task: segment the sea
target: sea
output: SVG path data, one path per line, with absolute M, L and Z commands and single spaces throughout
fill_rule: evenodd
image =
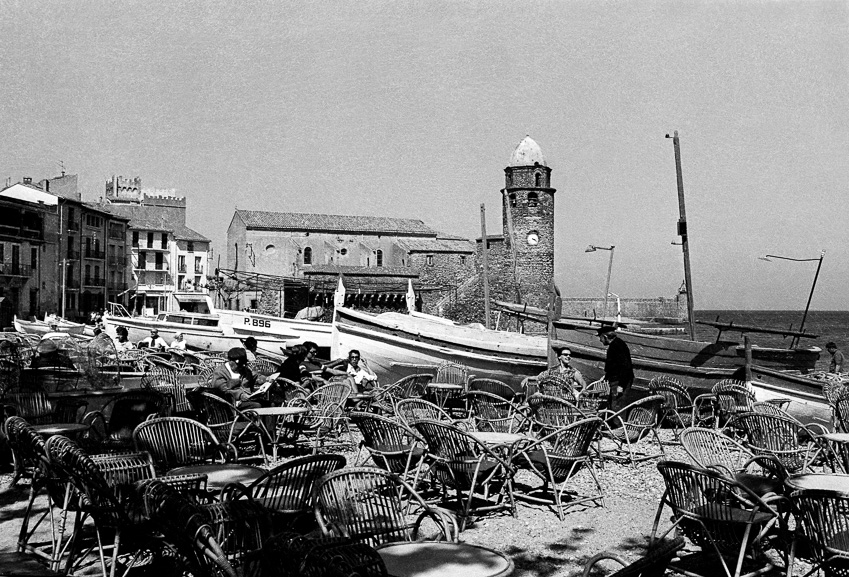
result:
M 843 353 L 849 354 L 849 311 L 809 311 L 805 321 L 804 331 L 816 338 L 801 338 L 798 346 L 817 346 L 823 349 L 816 366 L 816 370 L 827 370 L 831 357 L 825 349 L 826 343 L 833 341 Z M 695 320 L 728 322 L 774 329 L 791 330 L 798 330 L 805 311 L 712 310 L 696 310 Z M 792 337 L 758 333 L 749 333 L 750 341 L 754 344 L 762 346 L 789 347 Z M 696 340 L 711 341 L 716 340 L 717 330 L 709 326 L 696 324 Z M 722 336 L 729 340 L 737 340 L 741 334 L 729 331 Z

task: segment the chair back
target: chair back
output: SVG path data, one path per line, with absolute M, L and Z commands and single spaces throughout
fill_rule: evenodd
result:
M 575 400 L 575 393 L 572 380 L 560 375 L 552 373 L 548 373 L 538 379 L 537 386 L 539 393 L 548 396 L 571 400 Z
M 195 420 L 178 417 L 161 417 L 148 420 L 138 425 L 133 432 L 133 439 L 136 450 L 150 452 L 157 470 L 163 472 L 178 467 L 205 463 L 217 457 L 222 458 L 220 442 L 211 429 Z
M 842 387 L 833 404 L 832 407 L 836 430 L 844 432 L 849 432 L 849 388 Z
M 396 414 L 408 427 L 412 427 L 417 420 L 428 419 L 444 421 L 451 421 L 450 415 L 445 411 L 435 404 L 423 399 L 418 398 L 401 399 L 396 404 Z
M 558 430 L 551 440 L 550 445 L 550 452 L 558 457 L 572 459 L 587 455 L 591 445 L 596 438 L 603 423 L 602 419 L 598 417 L 590 417 L 572 423 Z
M 257 357 L 255 360 L 249 362 L 248 366 L 254 374 L 270 375 L 277 371 L 277 366 L 273 364 L 267 359 Z
M 12 453 L 15 473 L 14 482 L 22 476 L 34 477 L 43 463 L 45 443 L 43 437 L 37 432 L 32 427 L 26 420 L 18 416 L 11 416 L 4 422 L 4 430 L 9 447 Z
M 849 495 L 842 491 L 803 489 L 794 491 L 789 495 L 797 527 L 797 537 L 803 537 L 811 546 L 816 569 L 818 565 L 828 566 L 825 575 L 845 575 L 849 569 Z
M 756 400 L 754 393 L 744 382 L 731 379 L 727 379 L 719 382 L 712 387 L 711 391 L 714 396 L 721 418 L 729 418 L 738 414 L 753 411 L 752 407 Z
M 681 409 L 688 409 L 692 407 L 693 403 L 692 397 L 680 381 L 668 376 L 661 376 L 651 379 L 648 386 L 649 391 L 653 394 L 661 395 L 664 399 L 664 409 L 674 411 Z
M 795 419 L 789 416 L 773 415 L 762 413 L 751 412 L 738 415 L 728 424 L 729 428 L 740 430 L 745 436 L 747 446 L 755 453 L 775 456 L 791 474 L 801 472 L 813 458 L 818 451 L 813 442 L 815 435 Z
M 558 397 L 537 393 L 526 399 L 530 411 L 529 418 L 534 427 L 544 432 L 549 432 L 554 429 L 568 425 L 578 420 L 585 419 L 588 415 L 573 403 Z
M 187 398 L 186 390 L 180 378 L 180 374 L 176 371 L 159 366 L 156 366 L 149 369 L 141 379 L 141 387 L 156 391 L 163 395 L 169 401 L 171 413 L 180 413 L 190 411 L 192 408 Z
M 469 380 L 469 392 L 480 391 L 498 396 L 508 401 L 513 400 L 516 395 L 516 391 L 510 386 L 502 381 L 488 378 L 473 378 Z
M 112 399 L 104 409 L 104 413 L 110 408 L 107 434 L 110 439 L 118 441 L 126 441 L 126 445 L 131 445 L 133 430 L 150 416 L 161 416 L 168 412 L 170 403 L 163 395 L 156 391 L 140 389 L 121 393 Z
M 491 431 L 511 433 L 517 429 L 521 423 L 518 418 L 514 405 L 503 397 L 495 394 L 482 391 L 470 391 L 467 395 L 467 400 L 472 411 L 477 430 L 482 431 Z
M 314 492 L 316 517 L 323 534 L 334 534 L 340 531 L 352 540 L 362 542 L 374 547 L 385 543 L 411 541 L 416 538 L 416 523 L 406 515 L 411 510 L 428 508 L 420 496 L 405 482 L 396 475 L 376 468 L 359 467 L 340 470 L 326 475 L 320 481 Z
M 437 368 L 434 382 L 445 384 L 463 385 L 465 391 L 468 384 L 469 378 L 468 367 L 451 361 L 443 361 Z
M 266 472 L 249 486 L 249 493 L 256 501 L 268 508 L 283 512 L 300 512 L 310 510 L 313 504 L 312 495 L 315 488 L 320 479 L 330 473 L 344 468 L 347 460 L 341 455 L 327 453 L 296 457 Z
M 588 413 L 596 413 L 607 404 L 610 392 L 610 385 L 608 381 L 602 378 L 587 385 L 581 393 L 577 403 L 579 408 Z
M 352 393 L 352 389 L 347 380 L 340 382 L 333 382 L 319 387 L 307 396 L 307 402 L 314 406 L 323 407 L 336 404 L 344 406 L 344 404 Z
M 54 409 L 52 404 L 44 391 L 31 391 L 27 392 L 17 392 L 7 393 L 2 402 L 7 405 L 11 405 L 14 410 L 16 415 L 23 418 L 29 423 L 35 425 L 52 423 L 54 416 Z
M 713 466 L 720 466 L 731 474 L 741 471 L 754 454 L 739 443 L 718 430 L 698 427 L 691 427 L 683 430 L 680 435 L 680 440 L 684 449 L 692 461 L 699 467 L 706 468 Z

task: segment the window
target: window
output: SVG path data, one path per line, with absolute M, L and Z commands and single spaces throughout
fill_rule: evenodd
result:
M 427 255 L 426 258 L 426 265 L 429 266 L 433 266 L 433 255 Z
M 161 248 L 163 249 L 167 249 L 168 247 L 168 237 L 167 233 L 162 233 L 161 236 Z
M 155 253 L 155 269 L 158 270 L 162 270 L 163 266 L 163 254 L 158 252 L 159 253 Z
M 511 192 L 508 196 L 509 200 L 510 207 L 516 208 L 516 194 Z
M 147 248 L 152 248 L 154 244 L 154 233 L 152 232 L 148 232 L 147 235 Z
M 100 272 L 100 267 L 97 265 L 95 265 L 94 270 L 94 278 L 97 283 L 101 283 Z
M 85 272 L 84 276 L 85 284 L 89 284 L 90 282 L 91 277 L 90 273 L 91 269 L 90 265 L 85 265 Z
M 528 195 L 527 200 L 529 209 L 530 208 L 534 208 L 538 207 L 538 197 L 537 193 L 533 192 L 529 192 Z
M 194 243 L 190 241 L 188 242 L 187 243 L 187 249 L 186 247 L 187 252 L 194 252 L 195 248 L 194 247 Z
M 196 274 L 202 274 L 203 272 L 202 257 L 196 255 L 195 259 L 194 270 Z
M 536 187 L 540 187 L 541 185 L 541 175 L 540 173 L 536 173 L 535 176 L 535 185 Z
M 139 241 L 139 232 L 137 231 L 133 231 L 132 236 L 132 246 L 137 247 L 138 247 Z
M 144 252 L 140 252 L 138 256 L 138 268 L 141 269 L 146 269 L 146 253 Z
M 311 265 L 312 263 L 312 251 L 311 247 L 306 247 L 303 251 L 303 264 L 306 265 Z
M 347 248 L 343 248 L 340 250 L 340 254 L 343 256 L 347 255 Z
M 376 266 L 378 267 L 382 267 L 383 265 L 383 251 L 379 249 L 376 252 Z
M 178 272 L 186 272 L 186 259 L 185 255 L 179 255 L 178 258 Z
M 38 249 L 32 246 L 31 251 L 31 261 L 30 265 L 34 274 L 38 270 Z
M 466 256 L 464 255 L 460 255 L 459 259 L 461 265 L 465 265 L 466 263 Z

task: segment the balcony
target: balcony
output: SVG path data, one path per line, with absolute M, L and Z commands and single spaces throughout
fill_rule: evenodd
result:
M 110 256 L 108 260 L 108 266 L 120 266 L 122 267 L 126 265 L 126 258 L 122 256 Z
M 68 249 L 66 255 L 66 259 L 69 260 L 79 260 L 80 258 L 80 253 L 81 252 L 70 249 Z
M 171 275 L 165 272 L 143 271 L 138 274 L 138 284 L 148 286 L 173 286 L 173 281 Z
M 164 248 L 160 242 L 154 242 L 153 244 L 149 245 L 145 240 L 139 239 L 138 244 L 134 244 L 132 248 L 138 248 L 139 250 L 154 251 L 170 251 L 168 243 Z
M 127 283 L 119 282 L 111 282 L 107 284 L 107 289 L 111 291 L 122 292 L 127 289 Z
M 100 250 L 100 251 L 95 250 L 91 249 L 85 249 L 85 258 L 89 259 L 102 260 L 105 258 L 105 251 Z
M 88 277 L 84 279 L 83 286 L 86 287 L 104 287 L 105 279 L 96 277 L 92 278 Z
M 22 226 L 0 225 L 0 235 L 9 236 L 25 239 L 43 239 L 42 231 L 40 230 L 26 228 Z
M 71 289 L 79 289 L 80 287 L 80 282 L 77 280 L 71 279 L 67 279 L 65 283 L 66 288 Z
M 80 229 L 80 225 L 79 221 L 69 221 L 67 225 L 67 230 L 70 231 L 79 231 Z
M 23 277 L 28 278 L 32 276 L 33 269 L 29 266 L 10 262 L 0 263 L 0 275 L 5 276 Z
M 169 272 L 170 270 L 167 264 L 163 263 L 164 264 L 157 265 L 148 262 L 141 266 L 134 264 L 133 269 L 139 271 L 156 271 Z

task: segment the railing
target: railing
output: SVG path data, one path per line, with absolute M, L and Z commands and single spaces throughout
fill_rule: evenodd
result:
M 0 275 L 9 276 L 32 277 L 32 267 L 25 265 L 8 262 L 6 263 L 0 263 Z
M 79 260 L 80 258 L 80 252 L 71 249 L 67 249 L 66 256 L 67 260 Z
M 75 289 L 79 289 L 80 287 L 80 282 L 77 280 L 71 279 L 67 279 L 65 283 L 66 288 Z
M 16 237 L 30 239 L 39 239 L 43 238 L 41 230 L 31 229 L 20 227 L 4 225 L 0 225 L 0 234 Z
M 120 256 L 110 256 L 107 263 L 111 266 L 122 266 L 126 265 L 126 257 Z
M 137 248 L 141 250 L 149 250 L 168 251 L 169 249 L 167 242 L 166 246 L 162 246 L 160 242 L 155 242 L 150 245 L 145 241 L 140 238 L 138 244 L 134 244 L 132 248 Z
M 158 266 L 152 263 L 145 263 L 144 266 L 138 266 L 137 264 L 133 266 L 134 270 L 143 271 L 155 271 L 166 272 L 171 271 L 167 264 L 164 263 Z
M 105 251 L 90 250 L 88 248 L 85 252 L 85 258 L 95 259 L 99 260 L 103 260 L 105 257 Z
M 79 231 L 80 229 L 80 223 L 77 221 L 68 221 L 67 226 L 69 231 Z
M 92 287 L 101 287 L 104 285 L 105 279 L 101 278 L 98 278 L 85 278 L 84 281 L 83 286 Z

